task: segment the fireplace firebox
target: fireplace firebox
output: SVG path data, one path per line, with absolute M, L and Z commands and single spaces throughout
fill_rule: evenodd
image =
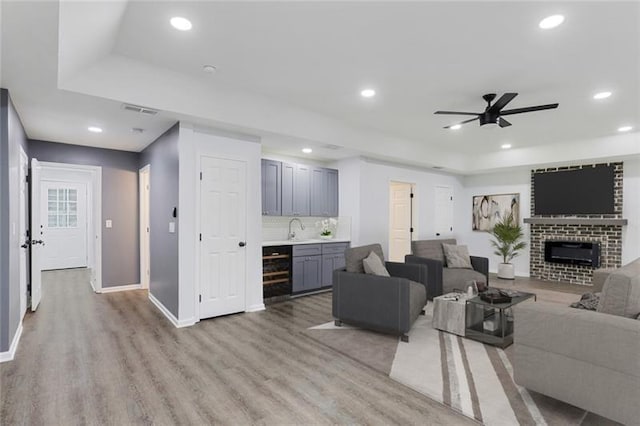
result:
M 547 262 L 587 266 L 598 268 L 600 265 L 600 242 L 594 242 L 558 241 L 548 240 L 545 243 L 545 261 Z

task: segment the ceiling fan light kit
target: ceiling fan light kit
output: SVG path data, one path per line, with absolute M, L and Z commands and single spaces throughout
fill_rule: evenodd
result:
M 487 102 L 487 106 L 484 112 L 477 113 L 475 112 L 449 111 L 437 111 L 433 114 L 456 115 L 471 115 L 476 117 L 443 127 L 446 129 L 456 129 L 463 124 L 478 120 L 481 127 L 489 124 L 491 128 L 496 125 L 502 128 L 510 126 L 512 124 L 501 116 L 558 108 L 558 103 L 505 110 L 502 109 L 519 94 L 515 93 L 504 93 L 496 102 L 491 104 L 496 97 L 496 93 L 492 93 L 483 95 L 483 99 Z

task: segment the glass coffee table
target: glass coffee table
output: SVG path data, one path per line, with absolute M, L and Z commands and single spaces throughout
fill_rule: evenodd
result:
M 517 304 L 532 298 L 536 301 L 536 294 L 519 291 L 512 297 L 510 302 L 501 303 L 489 302 L 484 300 L 477 296 L 467 299 L 465 308 L 466 312 L 465 319 L 465 337 L 496 346 L 501 348 L 505 348 L 513 343 L 513 316 L 511 308 Z M 495 291 L 500 289 L 493 288 Z

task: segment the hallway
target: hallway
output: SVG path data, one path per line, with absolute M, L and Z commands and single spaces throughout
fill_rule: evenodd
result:
M 201 322 L 190 328 L 176 330 L 147 299 L 146 291 L 140 290 L 98 295 L 93 293 L 83 270 L 46 272 L 43 278 L 43 300 L 37 312 L 26 316 L 22 338 L 15 361 L 0 365 L 1 394 L 0 417 L 2 424 L 162 424 L 337 423 L 466 424 L 469 420 L 393 381 L 387 377 L 317 343 L 299 332 L 310 326 L 331 320 L 331 294 L 302 298 L 270 306 L 267 311 L 229 316 Z

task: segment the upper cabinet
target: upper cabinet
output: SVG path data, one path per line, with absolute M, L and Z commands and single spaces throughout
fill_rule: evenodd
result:
M 282 163 L 282 216 L 309 216 L 310 208 L 310 167 L 305 165 L 286 163 Z
M 262 215 L 274 215 L 278 216 L 282 214 L 282 163 L 275 161 L 262 159 L 262 166 L 261 174 L 262 180 Z
M 311 170 L 311 186 L 310 184 L 311 193 L 310 212 L 311 216 L 338 216 L 338 170 L 316 167 Z
M 263 215 L 304 216 L 338 216 L 338 170 L 316 167 L 299 164 L 285 163 L 269 160 L 262 160 L 262 199 Z

